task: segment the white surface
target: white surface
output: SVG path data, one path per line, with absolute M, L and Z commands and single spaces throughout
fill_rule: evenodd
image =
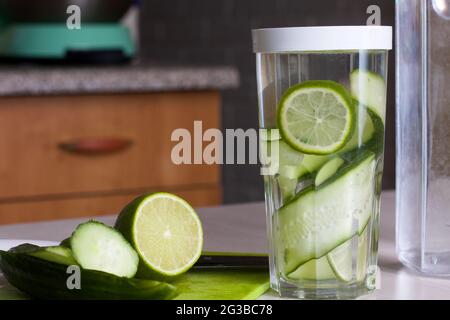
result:
M 29 244 L 33 244 L 39 246 L 51 246 L 58 245 L 58 242 L 53 241 L 49 241 L 29 240 L 16 240 L 4 239 L 0 239 L 0 250 L 6 251 L 21 244 L 27 243 Z
M 353 50 L 392 50 L 392 27 L 388 26 L 335 26 L 333 27 L 301 27 L 281 28 L 257 29 L 252 31 L 253 41 L 253 49 L 255 53 L 303 52 L 314 51 L 330 51 Z
M 381 235 L 379 257 L 379 265 L 381 269 L 381 287 L 372 294 L 361 298 L 364 299 L 450 299 L 450 279 L 426 277 L 409 270 L 402 266 L 396 258 L 394 241 L 395 237 L 395 217 L 394 192 L 383 193 L 381 220 Z M 205 251 L 232 251 L 265 252 L 266 248 L 265 213 L 264 205 L 260 203 L 240 205 L 226 206 L 198 210 L 203 223 L 205 235 Z M 28 239 L 60 241 L 70 235 L 77 225 L 87 219 L 78 219 L 4 226 L 0 226 L 0 239 Z M 97 218 L 109 224 L 113 224 L 115 217 Z M 276 293 L 270 292 L 262 297 L 268 299 L 277 299 Z

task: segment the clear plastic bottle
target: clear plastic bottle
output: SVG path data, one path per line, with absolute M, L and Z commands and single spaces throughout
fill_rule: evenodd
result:
M 434 275 L 450 275 L 450 149 L 448 145 L 450 138 L 450 92 L 449 88 L 450 76 L 450 0 L 397 0 L 397 9 L 397 162 L 396 212 L 397 224 L 396 240 L 398 257 L 403 264 L 418 271 Z

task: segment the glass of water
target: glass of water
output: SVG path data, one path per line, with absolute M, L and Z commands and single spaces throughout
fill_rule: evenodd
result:
M 392 47 L 392 28 L 377 26 L 258 29 L 253 31 L 254 50 L 256 54 L 260 128 L 265 129 L 260 140 L 261 156 L 264 172 L 268 235 L 270 248 L 271 287 L 283 297 L 322 299 L 353 298 L 366 293 L 374 288 L 377 259 L 381 182 L 383 163 L 388 49 Z

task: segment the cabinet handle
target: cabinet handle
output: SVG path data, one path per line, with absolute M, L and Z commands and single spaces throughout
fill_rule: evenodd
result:
M 58 145 L 61 150 L 72 153 L 84 155 L 105 155 L 122 151 L 128 148 L 132 145 L 132 141 L 127 139 L 117 138 L 83 138 L 71 141 L 63 142 Z

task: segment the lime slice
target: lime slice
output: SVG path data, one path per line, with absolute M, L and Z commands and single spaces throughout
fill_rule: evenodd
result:
M 355 112 L 353 103 L 350 95 L 344 87 L 338 83 L 331 81 L 307 81 L 289 89 L 283 97 L 280 103 L 278 113 L 278 123 L 281 135 L 286 142 L 293 148 L 299 151 L 307 154 L 324 155 L 332 153 L 341 149 L 351 137 L 355 126 Z
M 352 258 L 352 240 L 349 240 L 336 248 L 327 255 L 327 259 L 337 278 L 343 281 L 347 282 L 351 281 L 353 277 Z
M 185 272 L 192 267 L 201 255 L 203 243 L 203 233 L 200 220 L 194 210 L 187 202 L 175 195 L 166 193 L 155 193 L 137 198 L 123 209 L 116 222 L 116 228 L 121 231 L 139 254 L 140 260 L 137 277 L 163 279 L 177 276 Z

